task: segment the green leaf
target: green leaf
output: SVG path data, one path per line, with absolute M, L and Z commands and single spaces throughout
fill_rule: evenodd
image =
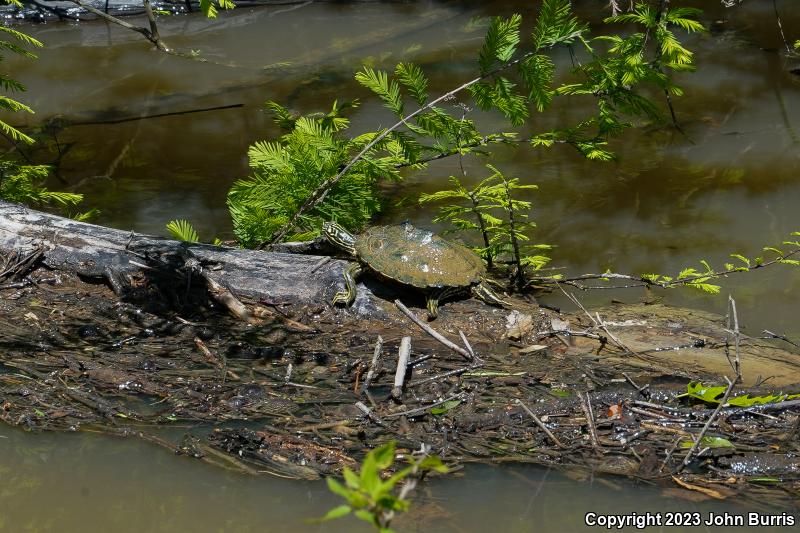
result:
M 746 478 L 747 483 L 748 482 L 760 484 L 766 484 L 770 485 L 775 484 L 779 484 L 784 481 L 778 478 L 761 476 L 759 477 L 754 477 Z
M 553 98 L 554 92 L 550 86 L 552 80 L 555 67 L 550 57 L 546 55 L 537 54 L 529 57 L 520 63 L 519 68 L 520 73 L 529 91 L 529 97 L 536 107 L 540 113 L 551 104 Z
M 461 404 L 463 402 L 459 399 L 457 400 L 450 400 L 445 402 L 439 406 L 430 409 L 431 414 L 436 415 L 440 415 L 445 413 L 451 410 Z
M 369 452 L 362 463 L 359 476 L 360 488 L 369 495 L 374 498 L 376 492 L 380 487 L 381 480 L 379 471 L 377 465 L 375 454 Z
M 711 404 L 718 404 L 726 391 L 727 387 L 723 386 L 706 386 L 699 382 L 690 382 L 687 386 L 687 393 L 678 397 L 690 397 L 698 399 Z M 743 407 L 748 407 L 765 404 L 800 398 L 800 394 L 787 394 L 779 393 L 774 395 L 752 397 L 747 394 L 731 397 L 728 400 L 728 404 L 732 406 Z
M 343 477 L 345 481 L 347 487 L 355 490 L 361 488 L 361 483 L 359 478 L 352 470 L 347 467 L 343 468 Z
M 699 443 L 701 447 L 719 448 L 726 447 L 734 447 L 734 445 L 727 439 L 719 437 L 704 436 Z M 695 443 L 691 440 L 685 440 L 680 443 L 680 448 L 691 448 Z
M 345 498 L 350 498 L 351 490 L 345 487 L 332 477 L 328 477 L 326 480 L 329 491 Z
M 582 35 L 586 28 L 572 13 L 570 0 L 544 0 L 532 35 L 534 45 L 537 50 L 562 44 L 571 44 Z
M 373 455 L 377 469 L 382 471 L 390 467 L 394 461 L 396 443 L 395 441 L 391 441 L 383 445 L 370 451 L 368 455 Z
M 353 509 L 348 505 L 341 505 L 328 511 L 319 521 L 327 521 L 345 516 L 349 514 Z
M 742 255 L 738 254 L 730 254 L 730 257 L 737 259 L 744 263 L 748 268 L 751 266 L 751 262 L 749 259 Z
M 438 473 L 445 473 L 449 472 L 449 468 L 445 465 L 444 465 L 439 457 L 435 455 L 427 455 L 419 464 L 419 468 L 423 470 L 430 470 L 434 471 Z
M 355 516 L 364 521 L 371 524 L 376 527 L 381 527 L 377 516 L 371 512 L 365 509 L 360 509 L 355 511 Z
M 403 116 L 403 103 L 401 98 L 399 85 L 394 81 L 390 81 L 386 72 L 373 69 L 369 67 L 364 67 L 363 71 L 357 73 L 355 79 L 361 84 L 371 90 L 383 100 L 387 108 L 393 111 L 398 116 Z
M 230 0 L 208 0 L 200 0 L 200 8 L 204 15 L 208 18 L 217 18 L 218 12 L 216 5 L 226 10 L 233 9 L 236 5 Z

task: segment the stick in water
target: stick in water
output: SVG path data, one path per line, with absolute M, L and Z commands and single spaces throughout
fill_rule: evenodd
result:
M 398 359 L 393 389 L 391 394 L 394 399 L 399 400 L 402 398 L 402 392 L 409 359 L 410 358 L 411 342 L 411 337 L 406 336 L 401 339 L 398 355 Z
M 398 308 L 398 309 L 411 319 L 413 322 L 432 337 L 452 350 L 458 353 L 468 361 L 472 361 L 472 358 L 467 350 L 458 346 L 437 332 L 427 324 L 423 322 L 403 304 L 398 300 L 393 301 Z
M 382 349 L 383 341 L 382 337 L 379 335 L 376 343 L 372 360 L 366 377 L 362 387 L 361 392 L 367 391 L 378 370 L 378 365 L 380 357 L 382 353 Z

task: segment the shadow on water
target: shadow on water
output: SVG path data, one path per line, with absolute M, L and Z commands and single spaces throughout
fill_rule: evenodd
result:
M 210 22 L 196 16 L 165 18 L 160 28 L 172 47 L 198 51 L 207 64 L 158 54 L 133 34 L 96 22 L 74 25 L 52 23 L 25 28 L 47 44 L 36 62 L 8 59 L 7 68 L 29 88 L 23 100 L 37 110 L 36 116 L 12 118 L 39 128 L 40 145 L 25 152 L 39 163 L 58 163 L 58 186 L 86 194 L 86 207 L 101 207 L 100 224 L 158 234 L 170 218 L 188 218 L 203 235 L 231 236 L 224 196 L 233 181 L 247 175 L 246 146 L 279 133 L 261 109 L 265 100 L 274 100 L 304 112 L 328 108 L 335 98 L 367 96 L 351 78 L 362 62 L 383 65 L 410 58 L 430 72 L 434 93 L 470 76 L 483 28 L 472 23 L 473 17 L 517 10 L 530 15 L 528 3 L 428 2 L 415 4 L 311 4 L 295 10 L 241 9 Z M 705 19 L 713 31 L 688 40 L 697 57 L 699 73 L 679 77 L 687 92 L 676 104 L 687 138 L 664 126 L 646 126 L 613 143 L 620 160 L 607 164 L 589 163 L 565 148 L 547 151 L 499 150 L 491 161 L 509 174 L 541 186 L 532 197 L 539 228 L 534 240 L 555 244 L 554 261 L 575 273 L 604 271 L 672 273 L 703 258 L 720 265 L 731 251 L 751 256 L 800 229 L 797 208 L 800 203 L 800 79 L 789 72 L 769 2 L 748 2 L 728 11 L 710 1 Z M 29 435 L 0 426 L 0 474 L 0 529 L 51 531 L 351 531 L 353 524 L 303 525 L 302 517 L 318 516 L 335 503 L 322 484 L 242 477 L 187 460 L 178 460 L 142 442 L 76 435 Z M 421 516 L 403 524 L 402 531 L 475 531 L 493 527 L 503 531 L 559 530 L 580 531 L 585 512 L 680 511 L 745 513 L 744 509 L 678 501 L 654 489 L 600 478 L 578 482 L 540 469 L 475 467 L 460 476 L 431 483 L 419 506 Z M 766 328 L 800 337 L 797 315 L 800 274 L 778 269 L 727 280 L 724 287 L 738 298 L 740 319 L 752 334 Z M 458 169 L 457 161 L 439 161 L 425 175 L 409 175 L 404 195 L 436 190 Z M 352 120 L 355 132 L 384 125 L 391 117 L 367 98 Z M 673 291 L 665 297 L 673 303 L 723 312 L 723 299 Z M 534 124 L 534 132 L 585 113 L 588 108 L 556 108 L 552 118 Z M 643 298 L 637 291 L 585 295 L 587 305 Z M 387 212 L 386 220 L 408 218 L 430 227 L 431 210 Z M 782 24 L 795 34 L 800 27 L 800 9 L 786 7 Z M 471 182 L 483 177 L 483 159 L 464 161 Z M 210 108 L 217 110 L 120 122 L 128 118 Z M 478 116 L 486 131 L 505 128 L 496 116 Z M 598 3 L 577 2 L 581 12 L 599 19 Z M 558 306 L 564 302 L 552 295 L 543 299 Z

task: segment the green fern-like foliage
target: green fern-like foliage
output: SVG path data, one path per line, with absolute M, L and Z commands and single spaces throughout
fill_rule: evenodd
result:
M 573 137 L 574 131 L 564 137 L 573 141 L 578 141 L 577 147 L 589 157 L 600 159 L 606 158 L 602 144 L 609 136 L 617 135 L 631 125 L 625 117 L 642 116 L 653 121 L 663 120 L 657 105 L 637 91 L 638 85 L 652 85 L 674 96 L 683 95 L 682 89 L 674 83 L 665 71 L 694 71 L 693 53 L 683 46 L 673 31 L 674 27 L 689 32 L 705 31 L 703 25 L 695 19 L 701 11 L 691 8 L 675 8 L 659 12 L 646 3 L 639 2 L 633 12 L 606 18 L 607 23 L 632 24 L 639 25 L 641 30 L 625 36 L 615 35 L 598 36 L 593 40 L 595 46 L 606 47 L 606 52 L 601 54 L 585 40 L 586 49 L 592 54 L 593 60 L 578 68 L 577 72 L 585 78 L 583 82 L 563 85 L 555 90 L 558 95 L 590 95 L 598 98 L 598 116 L 583 125 L 595 127 L 597 132 L 595 138 Z
M 337 174 L 353 155 L 365 147 L 378 133 L 367 133 L 351 139 L 344 135 L 350 120 L 340 115 L 344 109 L 355 107 L 355 103 L 341 104 L 336 101 L 329 113 L 295 117 L 290 111 L 275 103 L 268 104 L 275 117 L 275 122 L 287 131 L 277 142 L 256 142 L 248 152 L 252 176 L 235 183 L 228 195 L 228 204 L 233 220 L 235 233 L 241 245 L 252 247 L 269 240 L 274 233 L 284 225 L 325 179 Z M 287 235 L 288 240 L 304 239 L 317 235 L 323 221 L 335 219 L 349 229 L 358 230 L 381 208 L 382 202 L 377 186 L 380 180 L 399 179 L 397 165 L 408 161 L 409 151 L 414 151 L 398 136 L 392 136 L 377 144 L 347 173 L 329 193 L 323 202 L 303 216 L 294 233 Z
M 188 242 L 199 242 L 199 236 L 197 232 L 191 224 L 191 223 L 184 219 L 178 219 L 170 221 L 166 224 L 166 228 L 172 237 L 178 240 Z
M 419 67 L 411 63 L 401 63 L 396 66 L 393 76 L 386 72 L 366 67 L 355 75 L 355 79 L 379 97 L 387 108 L 393 112 L 404 127 L 390 132 L 386 147 L 395 157 L 397 163 L 414 166 L 421 159 L 441 157 L 462 150 L 466 153 L 471 150 L 465 146 L 473 146 L 481 143 L 481 137 L 473 121 L 455 115 L 449 110 L 441 106 L 427 105 L 429 99 L 427 78 Z M 411 100 L 420 106 L 411 118 L 406 115 L 406 100 Z
M 573 14 L 570 0 L 543 0 L 528 39 L 522 39 L 523 20 L 520 15 L 492 18 L 477 58 L 478 77 L 462 83 L 445 94 L 434 97 L 428 94 L 429 81 L 420 67 L 411 63 L 399 63 L 392 72 L 365 66 L 354 78 L 378 97 L 397 119 L 393 125 L 351 139 L 347 137 L 347 119 L 340 114 L 347 106 L 334 105 L 330 113 L 296 116 L 276 103 L 269 104 L 277 123 L 287 132 L 277 141 L 255 143 L 249 153 L 253 175 L 235 184 L 227 197 L 239 243 L 251 247 L 280 238 L 303 238 L 315 235 L 323 220 L 335 219 L 355 231 L 380 210 L 379 181 L 398 178 L 398 167 L 423 168 L 427 161 L 453 155 L 482 154 L 487 144 L 516 141 L 515 132 L 482 134 L 469 116 L 469 102 L 454 101 L 458 93 L 469 91 L 478 108 L 501 112 L 514 127 L 524 124 L 534 112 L 545 112 L 557 97 L 592 97 L 597 103 L 597 114 L 577 123 L 532 135 L 529 143 L 535 147 L 570 145 L 590 160 L 609 161 L 615 157 L 608 147 L 609 139 L 632 125 L 633 118 L 661 119 L 660 107 L 637 91 L 640 85 L 652 84 L 675 96 L 682 93 L 664 71 L 692 70 L 693 55 L 680 43 L 673 30 L 700 31 L 703 27 L 694 19 L 698 11 L 686 8 L 655 10 L 641 2 L 633 12 L 608 19 L 608 23 L 640 25 L 640 32 L 589 38 L 588 27 Z M 556 47 L 581 46 L 591 58 L 573 70 L 576 82 L 558 85 L 552 53 Z M 486 254 L 508 254 L 501 246 L 501 231 L 491 243 L 484 229 Z M 520 270 L 522 262 L 518 244 L 525 238 L 511 230 L 515 259 Z M 522 184 L 497 177 L 507 194 Z M 466 220 L 453 211 L 456 226 Z M 534 267 L 544 264 L 537 258 L 527 262 Z
M 37 48 L 42 46 L 41 42 L 22 32 L 0 25 L 0 49 L 32 59 L 37 57 L 23 46 L 25 45 Z M 4 121 L 0 120 L 0 132 L 11 140 L 31 144 L 35 141 L 32 138 Z M 10 112 L 17 112 L 21 111 L 29 113 L 34 112 L 30 107 L 16 100 L 4 95 L 0 95 L 0 110 Z M 25 91 L 25 87 L 19 82 L 4 74 L 0 74 L 0 88 L 8 93 Z M 12 0 L 7 2 L 21 7 L 19 2 Z
M 43 185 L 50 171 L 50 167 L 45 165 L 20 165 L 6 161 L 0 161 L 0 198 L 7 201 L 37 206 L 52 206 L 66 209 L 78 205 L 84 197 L 80 194 L 52 191 L 48 189 Z
M 216 18 L 218 15 L 218 7 L 226 10 L 235 9 L 235 3 L 230 0 L 200 0 L 200 8 L 204 15 L 209 18 Z
M 720 292 L 721 286 L 710 282 L 719 280 L 732 274 L 742 272 L 747 272 L 773 265 L 778 264 L 800 267 L 800 260 L 796 259 L 800 254 L 800 240 L 796 239 L 800 236 L 800 232 L 791 232 L 789 240 L 783 241 L 781 246 L 766 246 L 761 250 L 765 253 L 752 259 L 741 254 L 733 253 L 729 255 L 734 261 L 729 263 L 725 263 L 722 269 L 715 269 L 705 260 L 699 261 L 703 268 L 686 267 L 674 276 L 659 274 L 644 274 L 640 276 L 642 280 L 654 285 L 666 288 L 682 286 L 691 288 L 709 294 L 716 294 Z
M 480 74 L 486 79 L 469 87 L 476 104 L 483 110 L 498 109 L 515 126 L 522 125 L 530 115 L 530 103 L 541 113 L 550 105 L 555 93 L 552 84 L 555 67 L 547 52 L 553 47 L 573 44 L 576 40 L 580 40 L 587 27 L 572 14 L 570 0 L 544 0 L 531 36 L 533 48 L 521 54 L 518 49 L 521 38 L 521 16 L 515 15 L 508 18 L 498 17 L 492 19 L 479 57 Z M 518 85 L 505 75 L 508 65 L 515 65 L 523 84 L 522 90 L 517 89 Z

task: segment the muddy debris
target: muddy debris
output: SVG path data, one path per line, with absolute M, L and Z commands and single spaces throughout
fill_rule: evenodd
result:
M 537 464 L 569 471 L 622 476 L 704 498 L 745 497 L 755 505 L 796 505 L 800 498 L 800 402 L 788 399 L 765 406 L 718 406 L 684 394 L 689 380 L 724 386 L 723 374 L 733 375 L 724 353 L 729 335 L 719 317 L 654 306 L 618 306 L 601 311 L 607 320 L 600 329 L 582 315 L 560 315 L 552 311 L 508 315 L 508 332 L 466 329 L 477 304 L 458 301 L 443 308 L 443 316 L 467 318 L 462 322 L 435 321 L 428 325 L 464 352 L 454 351 L 401 317 L 385 323 L 358 319 L 326 306 L 314 309 L 315 320 L 303 331 L 280 319 L 253 326 L 219 311 L 211 300 L 183 301 L 168 308 L 143 301 L 123 301 L 104 284 L 88 284 L 74 275 L 30 268 L 15 257 L 13 272 L 0 286 L 0 420 L 31 431 L 97 431 L 145 439 L 183 455 L 249 474 L 312 480 L 355 467 L 367 450 L 392 439 L 402 453 L 426 444 L 454 469 L 471 462 Z M 737 384 L 731 395 L 800 392 L 800 385 L 792 383 L 800 358 L 773 340 L 740 338 L 745 384 L 757 373 L 775 378 L 759 386 Z M 397 370 L 401 338 L 410 337 L 407 364 Z

